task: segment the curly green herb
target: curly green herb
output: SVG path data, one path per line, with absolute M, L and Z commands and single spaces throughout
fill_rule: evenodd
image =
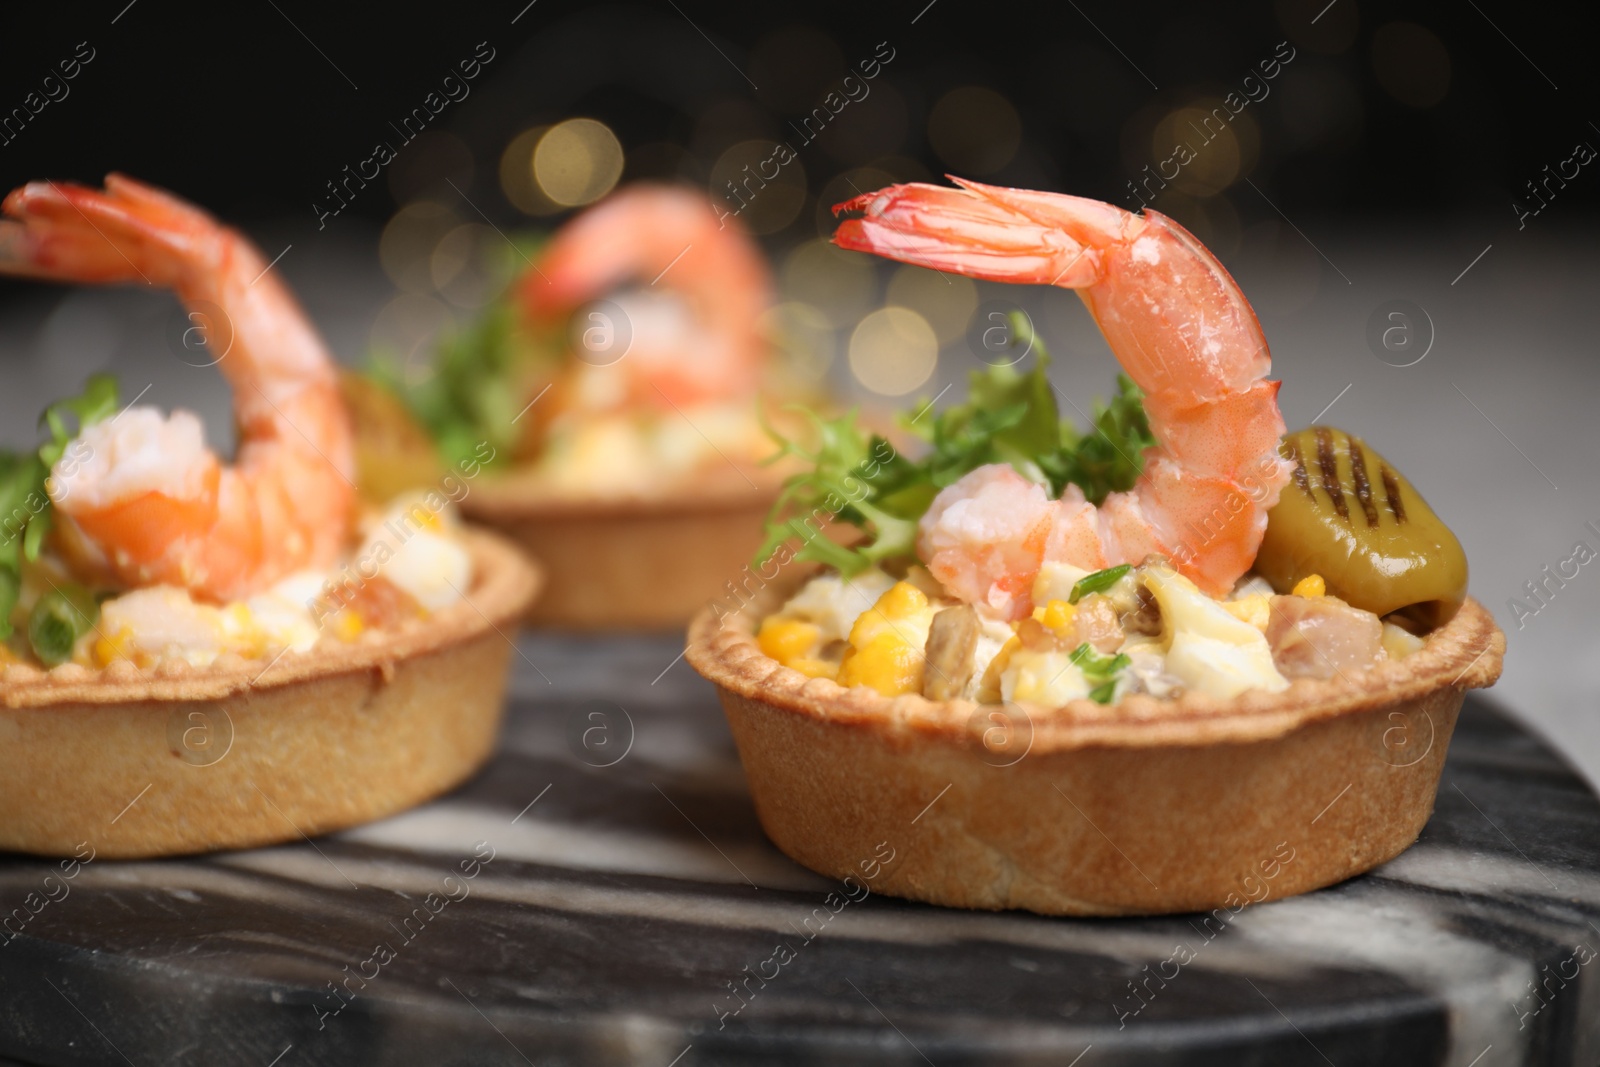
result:
M 939 491 L 980 466 L 1004 462 L 1058 496 L 1068 484 L 1079 486 L 1091 502 L 1098 504 L 1111 492 L 1131 489 L 1142 470 L 1142 452 L 1155 444 L 1142 405 L 1142 392 L 1123 375 L 1110 402 L 1096 404 L 1093 430 L 1084 434 L 1060 416 L 1055 391 L 1046 374 L 1048 356 L 1037 340 L 1026 333 L 1026 319 L 1016 317 L 1013 332 L 1039 353 L 1034 365 L 1026 373 L 1005 365 L 972 372 L 968 401 L 932 414 L 930 401 L 901 416 L 901 426 L 930 445 L 918 461 L 901 456 L 884 437 L 858 429 L 856 411 L 830 421 L 799 408 L 810 421 L 818 443 L 812 451 L 767 427 L 780 449 L 772 459 L 795 456 L 810 468 L 788 478 L 767 522 L 767 536 L 753 563 L 761 567 L 778 547 L 798 536 L 804 543 L 795 558 L 831 565 L 847 576 L 887 560 L 913 557 L 917 524 Z M 847 546 L 823 537 L 820 528 L 835 520 L 857 527 L 862 534 Z
M 0 640 L 14 632 L 11 616 L 20 594 L 23 563 L 35 561 L 53 521 L 52 506 L 47 484 L 52 468 L 67 455 L 68 447 L 81 430 L 112 415 L 119 406 L 116 378 L 108 374 L 95 374 L 88 379 L 81 394 L 49 405 L 40 417 L 40 427 L 49 429 L 49 439 L 33 452 L 0 452 Z M 76 427 L 69 424 L 68 415 L 75 417 Z
M 515 298 L 515 280 L 537 256 L 542 239 L 523 236 L 507 248 L 496 249 L 485 269 L 505 287 L 475 320 L 443 336 L 435 348 L 427 374 L 418 379 L 410 362 L 389 351 L 376 350 L 369 360 L 368 375 L 402 400 L 433 438 L 446 463 L 465 461 L 486 440 L 503 462 L 511 457 L 523 430 L 515 424 L 528 399 L 530 381 L 562 358 L 561 338 L 532 328 L 525 322 Z

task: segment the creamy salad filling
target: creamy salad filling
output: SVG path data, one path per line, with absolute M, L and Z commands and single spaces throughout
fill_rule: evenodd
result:
M 658 493 L 691 480 L 702 471 L 733 464 L 754 468 L 771 448 L 750 400 L 742 399 L 654 411 L 627 409 L 598 412 L 586 407 L 558 416 L 551 423 L 543 449 L 518 475 L 568 494 L 609 496 Z M 593 382 L 595 391 L 609 389 L 617 379 L 602 367 L 586 367 L 576 377 L 580 383 Z
M 25 571 L 22 593 L 12 611 L 14 636 L 0 646 L 0 662 L 42 662 L 46 667 L 68 662 L 96 670 L 124 660 L 145 669 L 176 661 L 203 668 L 228 654 L 255 661 L 306 653 L 323 646 L 355 642 L 370 632 L 391 630 L 444 610 L 463 600 L 473 578 L 472 560 L 453 509 L 438 498 L 417 494 L 396 500 L 363 519 L 361 544 L 330 571 L 297 573 L 246 599 L 220 604 L 195 599 L 188 590 L 172 585 L 155 585 L 97 597 L 76 592 L 62 596 L 73 584 L 65 569 L 45 555 Z M 35 617 L 45 601 L 69 600 L 63 612 L 80 632 L 66 644 L 41 630 Z
M 1016 701 L 1055 706 L 1086 698 L 1108 705 L 1136 692 L 1171 699 L 1192 691 L 1227 700 L 1251 689 L 1279 692 L 1297 678 L 1349 677 L 1385 661 L 1404 659 L 1422 647 L 1423 639 L 1328 594 L 1321 576 L 1307 576 L 1288 595 L 1277 595 L 1262 578 L 1247 575 L 1225 599 L 1212 599 L 1158 556 L 1138 566 L 1123 565 L 1092 573 L 1065 563 L 1045 563 L 1033 583 L 1031 615 L 1007 623 L 951 596 L 925 568 L 912 565 L 901 579 L 875 568 L 847 578 L 832 572 L 812 579 L 759 627 L 758 641 L 764 654 L 804 674 L 893 696 L 917 693 L 933 699 L 966 699 L 988 704 Z

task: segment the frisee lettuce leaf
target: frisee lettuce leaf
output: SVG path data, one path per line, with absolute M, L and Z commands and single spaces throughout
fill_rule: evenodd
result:
M 1109 492 L 1129 490 L 1142 470 L 1142 451 L 1154 443 L 1142 405 L 1142 392 L 1126 375 L 1118 374 L 1116 391 L 1110 401 L 1095 403 L 1092 428 L 1080 432 L 1070 419 L 1063 419 L 1056 402 L 1057 392 L 1045 373 L 1050 359 L 1041 341 L 1032 334 L 1027 318 L 1016 312 L 1011 323 L 1014 343 L 1038 354 L 1028 372 L 1004 365 L 973 372 L 967 402 L 947 408 L 929 420 L 925 402 L 914 415 L 902 418 L 902 425 L 932 445 L 930 475 L 941 489 L 977 467 L 993 463 L 1008 463 L 1024 476 L 1048 486 L 1055 497 L 1069 484 L 1078 485 L 1092 503 L 1100 503 Z
M 766 538 L 755 559 L 759 567 L 780 547 L 795 538 L 804 543 L 793 558 L 830 565 L 847 576 L 913 550 L 917 521 L 937 490 L 926 484 L 919 467 L 901 455 L 881 434 L 863 432 L 856 424 L 856 411 L 828 421 L 805 407 L 787 407 L 809 422 L 818 444 L 811 450 L 773 428 L 763 415 L 763 425 L 780 449 L 765 461 L 770 464 L 791 455 L 811 468 L 786 479 L 768 519 Z M 863 544 L 848 547 L 828 538 L 824 529 L 837 519 L 871 532 Z
M 0 451 L 0 640 L 12 634 L 11 615 L 20 593 L 22 565 L 36 559 L 52 523 L 52 507 L 46 484 L 52 468 L 63 458 L 70 443 L 83 428 L 105 419 L 119 408 L 117 380 L 109 374 L 94 374 L 86 382 L 82 393 L 47 406 L 38 423 L 49 432 L 49 438 L 37 450 L 26 452 Z
M 532 395 L 527 386 L 540 376 L 540 370 L 563 358 L 563 338 L 536 332 L 524 322 L 516 291 L 522 273 L 537 257 L 543 238 L 521 235 L 507 246 L 494 249 L 484 268 L 503 287 L 474 320 L 443 335 L 433 349 L 427 372 L 414 364 L 425 357 L 404 360 L 391 350 L 376 349 L 369 357 L 367 374 L 402 400 L 435 441 L 442 458 L 452 464 L 472 457 L 484 441 L 495 447 L 495 464 L 509 461 L 526 426 L 519 426 L 518 416 Z
M 849 576 L 888 560 L 913 558 L 917 523 L 939 491 L 980 466 L 1004 462 L 1058 496 L 1068 484 L 1078 485 L 1090 501 L 1099 504 L 1110 492 L 1130 490 L 1141 472 L 1144 449 L 1155 445 L 1136 384 L 1121 374 L 1111 400 L 1094 404 L 1093 427 L 1083 432 L 1061 416 L 1047 373 L 1048 355 L 1019 314 L 1013 320 L 1013 335 L 1038 354 L 1029 370 L 997 365 L 972 373 L 967 402 L 934 412 L 928 400 L 900 417 L 900 427 L 929 445 L 919 460 L 904 456 L 882 436 L 859 429 L 856 410 L 830 421 L 802 408 L 817 443 L 809 448 L 767 427 L 780 449 L 768 462 L 793 455 L 808 467 L 787 479 L 767 521 L 767 535 L 753 562 L 762 567 L 779 547 L 797 538 L 804 543 L 793 558 L 826 564 Z M 840 544 L 817 532 L 833 520 L 857 527 L 862 532 L 851 544 Z

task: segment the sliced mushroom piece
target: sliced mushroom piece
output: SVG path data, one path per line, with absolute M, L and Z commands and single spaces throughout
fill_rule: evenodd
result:
M 1142 583 L 1138 586 L 1136 605 L 1133 610 L 1122 613 L 1121 624 L 1125 633 L 1131 636 L 1156 636 L 1162 634 L 1162 621 L 1159 603 L 1155 596 Z
M 950 700 L 958 698 L 971 680 L 981 625 L 976 610 L 968 604 L 943 609 L 935 614 L 930 626 L 925 650 L 926 668 L 924 675 L 923 696 L 933 700 Z

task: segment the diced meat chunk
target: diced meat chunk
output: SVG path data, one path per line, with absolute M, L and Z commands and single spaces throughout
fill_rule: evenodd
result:
M 1271 600 L 1271 615 L 1266 634 L 1277 669 L 1286 678 L 1327 678 L 1352 675 L 1371 666 L 1383 656 L 1383 626 L 1377 616 L 1350 606 L 1334 597 L 1273 596 Z
M 1125 635 L 1118 611 L 1109 597 L 1097 594 L 1083 597 L 1073 618 L 1078 643 L 1087 642 L 1102 654 L 1115 653 L 1124 642 Z

